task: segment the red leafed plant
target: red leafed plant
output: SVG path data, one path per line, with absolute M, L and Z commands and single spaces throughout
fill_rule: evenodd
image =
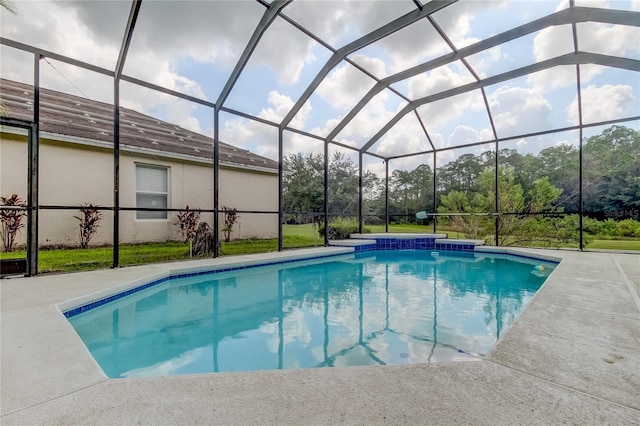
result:
M 79 220 L 80 234 L 80 244 L 82 249 L 87 249 L 91 238 L 97 233 L 102 216 L 96 205 L 91 204 L 86 204 L 80 208 L 80 216 L 75 216 L 73 217 Z
M 225 242 L 231 242 L 231 234 L 233 230 L 233 226 L 240 217 L 238 213 L 236 208 L 232 208 L 224 206 L 222 206 L 222 210 L 224 213 L 225 226 L 222 230 L 224 234 L 225 238 Z
M 185 241 L 189 243 L 190 246 L 189 251 L 191 257 L 193 254 L 193 241 L 197 230 L 201 220 L 201 216 L 199 211 L 190 208 L 186 205 L 185 209 L 179 211 L 176 215 L 177 220 L 176 225 L 178 225 L 180 234 L 182 235 Z
M 0 234 L 2 241 L 3 249 L 7 252 L 12 252 L 14 249 L 16 233 L 26 225 L 21 221 L 26 215 L 25 210 L 13 209 L 0 209 L 0 219 L 1 225 Z M 0 197 L 1 206 L 21 207 L 25 205 L 25 202 L 16 194 L 12 194 L 11 197 Z

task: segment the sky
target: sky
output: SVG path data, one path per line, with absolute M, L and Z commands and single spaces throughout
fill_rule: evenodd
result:
M 539 137 L 517 138 L 524 134 L 578 125 L 577 67 L 570 65 L 556 67 L 485 87 L 486 105 L 480 89 L 428 103 L 405 115 L 368 150 L 384 157 L 431 150 L 431 142 L 438 149 L 494 140 L 487 104 L 499 138 L 515 138 L 501 146 L 535 153 L 546 147 L 564 143 L 578 144 L 577 132 L 561 132 Z M 432 14 L 432 18 L 454 45 L 449 46 L 428 19 L 422 19 L 352 53 L 333 68 L 289 123 L 290 127 L 325 138 L 374 85 L 376 81 L 447 54 L 523 24 L 569 7 L 569 0 L 513 1 L 461 1 Z M 362 1 L 294 0 L 268 28 L 223 106 L 280 124 L 334 51 L 416 8 L 411 0 Z M 123 74 L 215 103 L 266 8 L 256 1 L 162 1 L 143 0 Z M 344 145 L 361 148 L 409 102 L 477 81 L 473 73 L 482 79 L 575 51 L 571 25 L 550 27 L 467 57 L 467 65 L 458 60 L 398 81 L 376 94 L 334 138 Z M 16 1 L 16 14 L 0 11 L 1 36 L 114 70 L 131 4 L 126 1 L 38 1 Z M 580 70 L 584 124 L 640 115 L 640 73 L 595 65 L 581 65 Z M 207 135 L 213 136 L 213 110 L 205 107 L 125 82 L 121 84 L 121 105 Z M 113 102 L 112 80 L 88 71 L 49 59 L 41 64 L 41 86 L 105 102 Z M 590 22 L 577 24 L 578 50 L 640 60 L 640 28 Z M 220 113 L 220 140 L 277 160 L 277 128 L 228 113 Z M 1 45 L 0 76 L 30 84 L 34 80 L 32 55 Z M 284 131 L 285 155 L 291 152 L 322 152 L 322 142 L 296 133 Z M 576 6 L 640 11 L 640 1 L 575 0 Z M 464 152 L 481 152 L 491 144 L 473 148 L 448 150 L 438 154 L 438 164 L 444 164 Z M 394 167 L 412 169 L 425 159 L 421 157 L 393 160 Z M 385 168 L 381 160 L 366 156 L 368 169 L 380 174 Z M 288 22 L 292 20 L 321 38 L 320 44 Z M 628 125 L 640 129 L 640 123 L 633 122 Z

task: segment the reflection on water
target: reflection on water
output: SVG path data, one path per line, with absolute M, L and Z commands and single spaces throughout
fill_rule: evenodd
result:
M 309 262 L 278 265 L 235 272 L 173 280 L 72 318 L 71 322 L 108 377 L 148 376 L 208 372 L 357 365 L 373 365 L 472 360 L 486 354 L 531 298 L 545 279 L 544 274 L 532 273 L 540 262 L 525 260 L 509 260 L 499 256 L 433 257 L 426 251 L 382 251 L 335 257 L 316 264 Z M 547 273 L 553 269 L 553 265 L 544 264 Z

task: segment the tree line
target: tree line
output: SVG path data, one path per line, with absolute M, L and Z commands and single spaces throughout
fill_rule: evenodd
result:
M 561 144 L 541 150 L 538 154 L 523 154 L 512 148 L 501 148 L 498 154 L 498 176 L 505 180 L 500 191 L 498 211 L 530 213 L 560 210 L 569 213 L 579 212 L 579 149 L 576 145 Z M 613 211 L 621 212 L 619 216 L 633 216 L 633 211 L 640 208 L 640 132 L 623 126 L 615 125 L 594 136 L 585 139 L 583 145 L 583 189 L 584 211 L 599 218 L 610 217 Z M 436 206 L 442 206 L 444 200 L 464 194 L 470 206 L 478 195 L 486 198 L 490 192 L 495 193 L 495 151 L 486 151 L 480 154 L 467 153 L 437 169 Z M 294 153 L 285 158 L 286 173 L 284 180 L 283 207 L 286 212 L 324 212 L 324 162 L 322 154 L 306 153 Z M 407 221 L 418 211 L 434 211 L 434 171 L 429 165 L 422 164 L 410 171 L 398 169 L 391 171 L 389 179 L 389 209 L 392 216 L 404 215 Z M 358 187 L 358 164 L 343 153 L 337 152 L 330 158 L 328 179 L 329 193 L 329 210 L 331 214 L 346 216 L 357 215 Z M 363 186 L 365 214 L 384 216 L 385 181 L 370 171 L 364 171 Z M 518 185 L 523 195 L 523 204 L 514 204 L 509 194 Z M 490 212 L 496 211 L 495 206 L 485 203 L 476 202 L 477 207 Z M 542 200 L 541 190 L 554 199 Z
M 417 211 L 445 213 L 480 213 L 497 212 L 513 214 L 513 220 L 508 220 L 509 215 L 502 216 L 500 223 L 506 236 L 510 228 L 523 226 L 519 216 L 535 213 L 579 213 L 580 190 L 579 181 L 580 150 L 576 145 L 561 144 L 541 150 L 538 154 L 521 153 L 514 149 L 504 148 L 499 150 L 497 176 L 495 151 L 486 151 L 480 154 L 466 153 L 436 169 L 436 196 L 434 201 L 434 171 L 428 164 L 422 164 L 411 170 L 394 169 L 389 175 L 389 213 L 393 222 L 413 222 Z M 584 139 L 582 152 L 583 178 L 583 212 L 596 219 L 638 219 L 640 207 L 640 132 L 624 126 L 614 125 L 597 135 Z M 324 157 L 320 154 L 296 153 L 286 156 L 283 198 L 283 209 L 290 220 L 304 222 L 324 212 Z M 336 152 L 329 160 L 328 187 L 330 215 L 351 217 L 358 216 L 358 164 L 342 152 Z M 363 212 L 369 224 L 385 220 L 385 179 L 365 170 L 363 177 Z M 488 230 L 480 224 L 484 219 L 478 217 L 473 220 L 458 221 L 468 235 L 477 235 Z M 498 205 L 496 205 L 496 179 L 498 183 Z

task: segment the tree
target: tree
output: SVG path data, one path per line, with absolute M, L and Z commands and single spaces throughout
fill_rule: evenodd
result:
M 558 203 L 566 211 L 576 212 L 579 211 L 579 149 L 573 145 L 565 144 L 561 144 L 557 146 L 543 149 L 538 156 L 538 163 L 539 161 L 537 176 L 544 176 L 548 177 L 549 183 L 562 190 L 562 197 L 558 199 Z
M 342 152 L 338 151 L 332 155 L 329 164 L 329 174 L 328 178 L 329 190 L 329 212 L 334 215 L 345 216 L 358 216 L 358 197 L 359 189 L 358 166 L 354 161 Z
M 303 213 L 315 216 L 324 212 L 324 160 L 322 155 L 310 153 L 305 154 L 297 153 L 286 156 L 284 165 L 287 170 L 283 182 L 283 211 L 295 214 Z M 358 166 L 354 161 L 342 152 L 335 152 L 330 159 L 328 174 L 329 196 L 328 204 L 330 213 L 343 216 L 358 216 L 358 195 L 359 189 Z M 377 182 L 372 173 L 364 173 L 363 178 L 364 193 L 374 193 Z
M 300 213 L 321 212 L 324 210 L 324 161 L 322 155 L 310 153 L 305 154 L 301 153 L 297 153 L 288 155 L 284 160 L 284 165 L 286 172 L 283 178 L 283 192 L 282 197 L 283 211 L 296 214 Z
M 412 177 L 410 172 L 397 169 L 392 172 L 390 180 L 390 198 L 397 206 L 401 206 L 406 220 L 409 218 L 409 206 L 410 202 L 409 198 L 409 194 L 412 184 Z
M 486 240 L 491 243 L 495 238 L 495 220 L 492 216 L 484 214 L 498 211 L 502 213 L 498 221 L 498 229 L 499 244 L 503 246 L 522 245 L 533 241 L 542 242 L 552 240 L 565 240 L 577 237 L 575 232 L 561 234 L 559 230 L 554 228 L 549 218 L 523 215 L 527 211 L 536 212 L 543 211 L 549 213 L 558 211 L 555 203 L 562 190 L 554 187 L 546 177 L 535 181 L 532 190 L 525 194 L 521 185 L 515 182 L 516 171 L 510 167 L 500 167 L 498 171 L 499 210 L 495 204 L 495 174 L 490 170 L 483 172 L 478 179 L 479 192 L 469 195 L 460 191 L 453 191 L 441 197 L 441 205 L 438 209 L 438 213 L 453 213 L 448 219 L 454 227 L 462 231 L 470 238 Z M 459 213 L 479 214 L 469 216 L 455 215 Z M 529 201 L 524 200 L 526 194 Z
M 561 211 L 563 207 L 557 206 L 556 202 L 564 190 L 556 187 L 550 183 L 550 178 L 546 176 L 540 179 L 539 179 L 534 182 L 534 187 L 529 191 L 530 199 L 528 208 L 531 213 L 552 212 Z
M 438 169 L 438 192 L 446 194 L 453 190 L 460 191 L 470 194 L 479 190 L 477 179 L 485 169 L 486 165 L 482 158 L 472 154 L 463 154 L 455 160 L 449 163 L 445 164 L 442 168 Z
M 483 215 L 473 215 L 477 213 L 487 213 L 486 199 L 479 194 L 475 194 L 471 200 L 464 192 L 458 191 L 451 191 L 450 193 L 441 197 L 441 205 L 438 209 L 438 213 L 454 213 L 451 217 L 447 219 L 445 217 L 444 221 L 448 221 L 457 229 L 465 233 L 468 238 L 477 239 L 484 239 L 487 234 L 487 229 L 490 223 L 490 219 Z M 455 215 L 457 213 L 470 213 L 470 216 Z
M 614 210 L 621 211 L 637 209 L 640 205 L 640 132 L 623 126 L 614 125 L 604 131 L 599 135 L 588 138 L 584 141 L 583 149 L 584 171 L 584 209 L 588 212 L 601 213 L 608 210 Z
M 433 202 L 433 171 L 429 165 L 422 164 L 410 171 L 397 169 L 392 172 L 390 180 L 390 191 L 391 209 L 397 214 L 404 215 L 405 220 L 412 222 L 415 221 L 415 212 L 425 210 L 431 210 Z

